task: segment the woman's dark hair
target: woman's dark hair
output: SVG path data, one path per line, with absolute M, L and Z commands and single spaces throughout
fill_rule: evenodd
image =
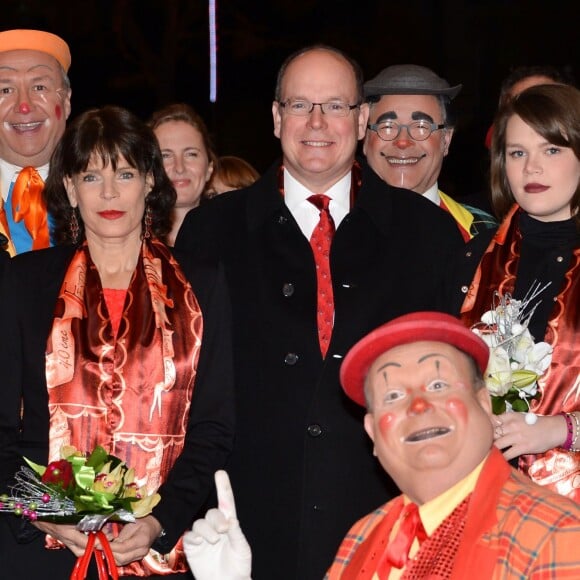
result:
M 509 119 L 516 115 L 551 144 L 572 149 L 576 157 L 580 162 L 580 91 L 572 86 L 552 84 L 553 85 L 538 85 L 529 88 L 499 109 L 494 122 L 491 151 L 491 190 L 492 204 L 498 218 L 503 219 L 515 201 L 506 174 L 506 131 Z M 571 212 L 580 227 L 580 185 L 579 183 L 571 200 Z
M 176 193 L 164 170 L 160 148 L 153 132 L 148 126 L 131 112 L 123 108 L 110 105 L 84 112 L 69 125 L 51 157 L 49 174 L 44 189 L 44 195 L 48 210 L 53 219 L 52 235 L 57 244 L 69 243 L 73 242 L 70 227 L 73 212 L 76 212 L 79 229 L 78 241 L 82 241 L 85 235 L 84 226 L 78 210 L 71 207 L 64 184 L 64 179 L 73 177 L 86 170 L 92 158 L 97 155 L 104 166 L 109 165 L 115 170 L 121 157 L 142 175 L 150 175 L 153 179 L 153 186 L 145 201 L 152 219 L 150 230 L 153 236 L 163 239 L 171 229 L 172 212 L 176 199 Z M 145 227 L 145 214 L 143 220 L 143 232 Z
M 501 84 L 498 108 L 506 104 L 511 97 L 510 93 L 512 89 L 518 82 L 531 77 L 544 77 L 551 80 L 555 84 L 566 84 L 575 86 L 575 81 L 573 73 L 569 67 L 564 67 L 560 68 L 550 65 L 525 65 L 512 68 L 509 73 L 503 80 Z

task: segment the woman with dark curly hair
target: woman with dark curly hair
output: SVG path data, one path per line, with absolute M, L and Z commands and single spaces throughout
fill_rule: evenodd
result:
M 3 404 L 0 409 L 0 490 L 7 489 L 24 456 L 42 465 L 57 459 L 62 445 L 72 445 L 85 453 L 100 445 L 135 468 L 137 480 L 162 496 L 152 514 L 109 533 L 120 576 L 189 577 L 179 538 L 208 499 L 215 470 L 225 465 L 233 440 L 233 403 L 229 314 L 222 272 L 217 265 L 197 262 L 173 252 L 161 241 L 169 233 L 176 194 L 164 170 L 161 153 L 153 131 L 130 112 L 118 107 L 109 106 L 84 112 L 67 129 L 52 158 L 44 195 L 53 218 L 57 247 L 18 255 L 8 266 L 0 296 L 0 316 L 3 322 L 0 357 L 3 373 Z M 0 521 L 1 569 L 8 579 L 33 578 L 48 570 L 54 578 L 67 577 L 87 543 L 87 536 L 71 525 L 42 522 L 26 523 L 5 517 Z

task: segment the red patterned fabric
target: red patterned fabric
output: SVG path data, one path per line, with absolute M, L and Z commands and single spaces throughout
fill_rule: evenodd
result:
M 50 245 L 47 210 L 42 194 L 44 183 L 41 177 L 35 168 L 29 166 L 22 169 L 19 174 L 14 185 L 12 193 L 12 209 L 15 223 L 23 220 L 26 228 L 30 235 L 33 243 L 32 250 L 46 248 Z
M 313 251 L 316 266 L 317 280 L 317 321 L 320 347 L 322 355 L 326 356 L 332 333 L 334 313 L 333 291 L 330 267 L 330 250 L 335 229 L 334 222 L 329 210 L 330 197 L 322 194 L 309 196 L 308 201 L 317 207 L 320 212 L 320 217 L 310 239 L 310 243 Z
M 532 401 L 532 411 L 544 415 L 554 415 L 561 411 L 571 412 L 580 410 L 580 349 L 577 344 L 580 336 L 580 249 L 576 248 L 572 256 L 571 262 L 549 318 L 546 334 L 543 339 L 554 348 L 550 368 L 538 381 L 541 394 L 540 400 Z M 461 317 L 465 324 L 470 326 L 477 322 L 485 311 L 490 310 L 494 289 L 504 294 L 509 292 L 513 295 L 518 268 L 522 238 L 518 225 L 519 206 L 514 205 L 494 236 L 481 260 L 461 310 Z M 520 468 L 537 483 L 580 502 L 580 453 L 555 448 L 543 454 L 525 455 L 520 458 Z
M 196 299 L 183 273 L 167 248 L 160 241 L 143 242 L 141 257 L 128 288 L 118 332 L 114 335 L 98 272 L 90 257 L 86 243 L 75 253 L 64 278 L 47 347 L 46 369 L 49 394 L 50 434 L 49 461 L 58 458 L 61 445 L 69 444 L 86 453 L 99 444 L 135 469 L 137 481 L 152 494 L 162 484 L 183 449 L 202 335 L 202 315 Z M 169 574 L 187 569 L 180 543 L 166 560 L 152 552 L 144 559 L 119 569 L 120 575 L 147 576 L 154 574 Z
M 470 493 L 437 528 L 430 537 L 423 542 L 419 551 L 408 565 L 402 577 L 403 580 L 440 580 L 452 578 L 455 561 L 464 532 L 471 495 Z

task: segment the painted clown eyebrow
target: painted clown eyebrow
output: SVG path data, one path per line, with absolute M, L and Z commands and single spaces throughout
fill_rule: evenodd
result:
M 412 120 L 416 121 L 419 120 L 425 120 L 431 123 L 435 123 L 433 117 L 426 113 L 422 111 L 414 111 L 411 115 Z M 398 119 L 398 114 L 394 111 L 388 111 L 377 117 L 376 124 L 380 123 L 387 120 L 394 120 Z
M 379 116 L 376 122 L 378 124 L 386 120 L 393 120 L 398 118 L 398 117 L 395 111 L 388 111 Z
M 425 355 L 424 355 L 418 359 L 417 363 L 421 363 L 431 358 L 436 357 L 440 357 L 448 359 L 450 357 L 448 357 L 443 354 L 439 353 L 430 353 Z
M 434 123 L 434 121 L 433 117 L 422 111 L 415 111 L 411 114 L 411 118 L 414 120 L 426 120 L 430 122 L 430 123 Z
M 377 369 L 377 373 L 388 367 L 392 366 L 400 368 L 401 366 L 401 364 L 394 362 L 388 362 L 386 363 Z

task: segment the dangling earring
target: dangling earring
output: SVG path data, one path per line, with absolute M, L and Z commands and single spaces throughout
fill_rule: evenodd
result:
M 152 234 L 151 230 L 152 226 L 152 210 L 150 205 L 146 205 L 145 214 L 145 219 L 144 221 L 145 225 L 144 236 L 145 240 L 150 238 Z
M 77 212 L 76 208 L 72 208 L 72 211 L 69 223 L 69 227 L 70 237 L 73 244 L 77 244 L 79 240 L 79 236 L 80 230 L 77 216 Z

